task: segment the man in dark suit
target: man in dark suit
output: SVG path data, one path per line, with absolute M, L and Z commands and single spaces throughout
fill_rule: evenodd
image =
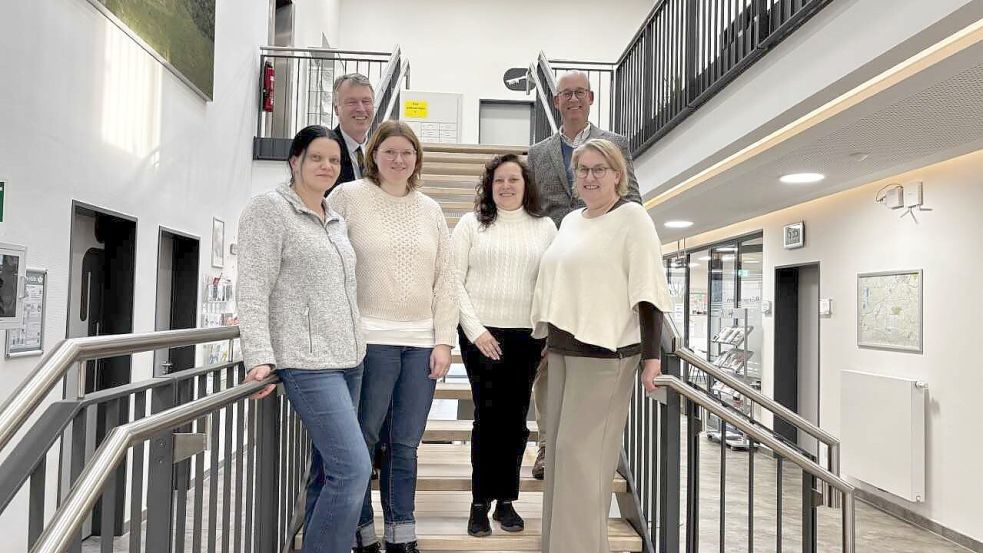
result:
M 334 130 L 341 150 L 341 171 L 336 185 L 362 178 L 364 169 L 364 153 L 375 112 L 374 107 L 374 92 L 368 77 L 358 73 L 349 73 L 336 78 L 333 87 L 333 105 L 338 124 Z
M 601 138 L 608 140 L 619 146 L 626 161 L 629 190 L 625 200 L 641 203 L 641 197 L 626 137 L 594 127 L 588 120 L 594 97 L 587 75 L 582 72 L 574 71 L 562 75 L 557 84 L 557 93 L 553 100 L 561 115 L 561 127 L 555 134 L 531 147 L 528 156 L 528 164 L 540 193 L 542 204 L 547 213 L 559 228 L 562 220 L 568 213 L 585 205 L 573 192 L 574 178 L 571 163 L 573 150 L 590 139 Z M 536 376 L 534 398 L 540 432 L 539 451 L 533 469 L 533 476 L 538 479 L 544 479 L 546 421 L 544 415 L 546 407 L 547 371 L 544 363 Z

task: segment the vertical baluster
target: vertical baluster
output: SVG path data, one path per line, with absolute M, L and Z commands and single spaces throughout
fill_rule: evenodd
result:
M 148 471 L 146 549 L 148 553 L 167 553 L 171 551 L 173 542 L 172 524 L 174 503 L 173 498 L 174 482 L 173 459 L 173 434 L 167 430 L 151 438 L 149 448 L 149 467 Z M 177 389 L 173 380 L 152 390 L 151 413 L 158 413 L 174 407 L 177 400 Z
M 115 473 L 106 480 L 101 498 L 100 519 L 100 552 L 105 553 L 113 553 L 113 548 L 117 490 L 119 482 L 117 467 L 111 467 L 111 472 Z M 107 434 L 116 426 L 119 418 L 119 400 L 109 400 L 105 406 L 105 418 Z
M 43 530 L 44 524 L 44 516 L 46 481 L 46 456 L 42 456 L 32 472 L 30 477 L 29 490 L 29 497 L 28 540 L 29 548 L 33 546 Z
M 234 524 L 234 537 L 233 552 L 242 553 L 242 527 L 244 510 L 242 505 L 244 480 L 243 468 L 246 449 L 244 442 L 245 410 L 246 401 L 244 398 L 235 404 L 234 416 L 236 436 L 235 487 L 235 508 L 233 516 Z M 241 384 L 245 376 L 244 367 L 240 364 L 236 366 L 237 384 Z
M 777 520 L 776 543 L 776 553 L 782 553 L 783 534 L 783 475 L 783 460 L 780 456 L 777 460 Z
M 77 480 L 85 464 L 88 407 L 83 407 L 73 420 L 72 428 L 70 470 L 70 477 L 69 486 L 71 487 Z M 69 553 L 81 553 L 81 544 L 82 536 L 81 531 L 78 531 L 69 548 Z M 85 370 L 84 364 L 80 364 L 80 370 Z
M 191 459 L 186 459 L 174 466 L 175 480 L 174 533 L 175 551 L 185 552 L 188 493 L 190 487 L 191 469 Z M 184 404 L 194 400 L 194 380 L 181 380 L 176 383 L 178 393 L 178 404 Z M 189 423 L 178 428 L 177 432 L 192 432 L 192 427 Z
M 699 487 L 700 477 L 700 433 L 702 425 L 699 406 L 695 403 L 687 400 L 686 410 L 687 420 L 687 547 L 687 553 L 699 553 L 700 501 Z
M 217 545 L 218 503 L 218 494 L 220 439 L 220 416 L 217 411 L 210 414 L 210 439 L 208 505 L 208 520 L 207 549 L 208 553 L 215 553 Z M 214 371 L 211 375 L 213 393 L 220 392 L 222 383 L 220 371 Z
M 222 553 L 228 553 L 230 545 L 231 513 L 231 481 L 233 469 L 232 454 L 233 443 L 232 438 L 233 411 L 232 406 L 228 406 L 218 412 L 225 417 L 222 424 L 222 430 L 224 437 L 222 514 Z M 235 364 L 226 368 L 226 386 L 231 389 L 235 385 L 234 378 Z
M 727 447 L 726 442 L 727 430 L 727 426 L 723 419 L 720 419 L 720 475 L 719 506 L 720 510 L 719 517 L 719 552 L 725 553 L 726 521 L 726 481 Z
M 753 553 L 754 547 L 754 463 L 757 444 L 748 436 L 748 514 L 748 553 Z
M 204 491 L 205 469 L 204 465 L 205 453 L 200 452 L 194 456 L 194 494 L 192 514 L 192 552 L 201 553 L 202 549 L 202 532 L 204 513 Z M 207 375 L 199 375 L 196 380 L 196 397 L 201 398 L 207 396 Z M 208 434 L 208 423 L 209 419 L 206 414 L 195 421 L 196 432 Z
M 257 537 L 253 533 L 254 493 L 254 469 L 256 461 L 256 452 L 259 445 L 257 440 L 256 423 L 256 413 L 258 406 L 258 401 L 247 401 L 245 405 L 246 410 L 246 442 L 245 453 L 246 457 L 245 480 L 244 533 L 245 553 L 252 553 L 252 549 Z
M 144 491 L 146 441 L 142 441 L 132 446 L 131 453 L 132 464 L 131 471 L 131 494 L 129 537 L 129 553 L 140 553 L 142 549 L 143 523 L 142 524 Z M 136 421 L 146 417 L 146 392 L 139 392 L 134 395 L 134 413 L 132 419 Z
M 816 485 L 816 478 L 803 469 L 802 472 L 802 496 L 801 500 L 802 516 L 802 553 L 816 553 L 817 547 L 817 519 L 816 504 L 814 500 L 814 492 Z

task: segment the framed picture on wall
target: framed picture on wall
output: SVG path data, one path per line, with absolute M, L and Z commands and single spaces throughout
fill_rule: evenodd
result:
M 923 272 L 918 270 L 858 274 L 857 321 L 858 347 L 919 353 L 923 352 Z
M 804 247 L 804 222 L 797 222 L 785 226 L 783 234 L 783 245 L 785 249 L 792 249 Z
M 8 329 L 6 333 L 6 348 L 5 353 L 7 358 L 36 355 L 41 355 L 43 351 L 43 336 L 45 309 L 47 271 L 43 269 L 33 269 L 27 268 L 23 293 L 23 324 L 18 328 Z
M 217 268 L 223 268 L 224 264 L 224 221 L 217 218 L 213 218 L 211 253 L 211 266 Z

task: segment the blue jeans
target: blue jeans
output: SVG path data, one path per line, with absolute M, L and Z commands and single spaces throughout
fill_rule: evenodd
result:
M 349 553 L 351 549 L 351 533 L 356 527 L 365 488 L 370 479 L 371 465 L 356 415 L 356 409 L 362 374 L 362 365 L 348 370 L 309 370 L 283 369 L 278 371 L 287 396 L 306 427 L 314 445 L 313 465 L 309 479 L 305 518 L 308 527 L 305 531 L 303 553 Z
M 417 474 L 417 449 L 422 439 L 434 394 L 436 381 L 429 378 L 431 348 L 377 345 L 369 344 L 364 362 L 365 368 L 359 410 L 359 418 L 367 451 L 375 451 L 377 445 L 382 444 L 388 450 L 381 467 L 380 488 L 385 525 L 384 536 L 388 543 L 405 543 L 416 540 L 414 511 Z M 374 528 L 374 514 L 371 501 L 371 487 L 366 485 L 356 541 L 357 545 L 367 546 L 379 541 Z

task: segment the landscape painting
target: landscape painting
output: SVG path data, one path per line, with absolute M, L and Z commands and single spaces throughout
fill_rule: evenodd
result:
M 169 65 L 209 99 L 213 97 L 215 21 L 215 0 L 89 0 L 102 6 L 153 50 L 155 54 Z

